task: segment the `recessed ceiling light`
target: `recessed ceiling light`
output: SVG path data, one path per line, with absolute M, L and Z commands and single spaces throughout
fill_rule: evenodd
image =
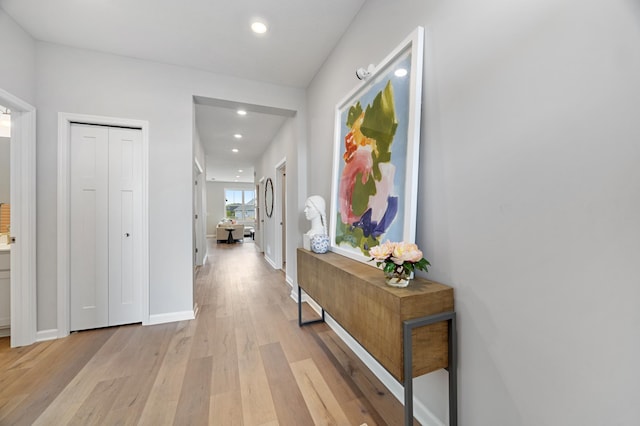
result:
M 238 175 L 236 175 L 236 178 L 240 178 L 240 176 Z
M 259 21 L 255 21 L 251 24 L 251 28 L 254 33 L 259 34 L 263 34 L 267 32 L 267 27 L 265 23 Z
M 241 169 L 239 169 L 238 172 L 241 173 L 244 171 Z
M 238 111 L 237 109 L 237 114 L 243 116 L 247 115 L 247 111 L 245 110 L 239 109 Z
M 403 77 L 407 75 L 407 70 L 403 68 L 400 68 L 396 70 L 394 74 L 398 77 Z
M 233 147 L 232 152 L 237 153 L 240 151 L 236 148 L 234 148 Z
M 242 134 L 234 134 L 234 138 L 239 139 L 243 138 L 242 137 Z

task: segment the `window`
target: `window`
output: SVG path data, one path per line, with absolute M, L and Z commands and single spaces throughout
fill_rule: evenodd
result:
M 241 221 L 255 221 L 255 190 L 237 190 L 225 189 L 225 206 L 226 218 Z

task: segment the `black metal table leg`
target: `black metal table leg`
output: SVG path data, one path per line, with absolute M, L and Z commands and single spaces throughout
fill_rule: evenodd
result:
M 405 426 L 413 425 L 413 408 L 412 341 L 412 329 L 432 324 L 443 321 L 447 321 L 448 325 L 448 359 L 449 385 L 449 426 L 457 426 L 457 345 L 456 322 L 456 312 L 446 312 L 429 316 L 408 320 L 403 322 L 403 343 L 404 383 L 404 400 Z
M 317 323 L 326 321 L 325 320 L 325 313 L 324 309 L 321 308 L 321 317 L 322 318 L 313 320 L 305 321 L 303 323 L 302 316 L 302 298 L 301 293 L 302 291 L 300 286 L 298 284 L 298 319 L 299 327 L 306 325 Z

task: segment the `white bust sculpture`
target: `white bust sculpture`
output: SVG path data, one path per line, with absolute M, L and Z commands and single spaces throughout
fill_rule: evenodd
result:
M 307 219 L 311 221 L 311 229 L 303 235 L 303 248 L 310 250 L 310 240 L 313 235 L 320 234 L 327 235 L 327 226 L 325 208 L 325 201 L 321 196 L 313 195 L 306 200 L 304 212 Z

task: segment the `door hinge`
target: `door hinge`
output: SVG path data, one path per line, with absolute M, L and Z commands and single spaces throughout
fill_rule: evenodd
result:
M 196 219 L 198 219 L 198 215 L 196 213 L 195 218 Z
M 198 248 L 195 248 L 195 252 L 198 253 Z

